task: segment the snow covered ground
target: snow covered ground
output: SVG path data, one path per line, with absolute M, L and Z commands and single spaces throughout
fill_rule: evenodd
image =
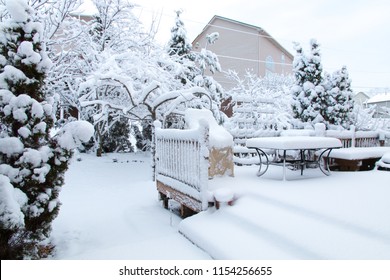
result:
M 216 178 L 210 181 L 210 189 L 229 188 L 235 193 L 234 206 L 224 206 L 218 210 L 212 208 L 207 211 L 183 220 L 162 207 L 158 199 L 150 168 L 150 154 L 111 154 L 98 158 L 92 155 L 81 154 L 81 161 L 74 160 L 66 176 L 65 185 L 60 195 L 62 205 L 59 216 L 54 222 L 52 236 L 57 248 L 55 259 L 251 259 L 390 259 L 390 172 L 384 171 L 350 172 L 333 172 L 331 176 L 325 176 L 318 170 L 306 170 L 302 178 L 299 172 L 287 171 L 287 181 L 282 181 L 281 167 L 271 166 L 269 171 L 260 178 L 255 175 L 257 166 L 235 167 L 235 177 Z

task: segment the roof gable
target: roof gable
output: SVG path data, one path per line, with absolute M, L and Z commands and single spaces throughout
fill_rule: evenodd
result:
M 256 32 L 258 32 L 263 37 L 269 40 L 270 42 L 283 51 L 283 53 L 287 56 L 292 60 L 293 60 L 293 55 L 287 50 L 270 35 L 270 34 L 260 27 L 235 20 L 217 15 L 214 15 L 213 17 L 207 24 L 203 29 L 201 33 L 193 40 L 193 42 L 197 42 L 198 41 L 200 36 L 209 28 L 207 27 L 213 26 L 215 21 L 219 19 L 220 20 L 243 26 L 247 28 L 252 29 Z M 224 28 L 225 27 L 217 26 L 220 28 Z M 227 28 L 225 29 L 229 29 L 231 28 Z

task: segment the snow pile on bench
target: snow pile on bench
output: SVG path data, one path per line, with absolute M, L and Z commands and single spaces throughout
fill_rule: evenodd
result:
M 223 127 L 218 124 L 215 119 L 211 111 L 206 109 L 187 109 L 185 113 L 185 120 L 186 124 L 189 129 L 194 129 L 198 127 L 201 120 L 207 121 L 210 130 L 209 135 L 209 143 L 210 147 L 219 148 L 223 148 L 233 146 L 233 136 Z
M 390 152 L 390 147 L 361 147 L 357 148 L 343 148 L 335 150 L 332 151 L 330 155 L 331 158 L 343 159 L 348 160 L 358 160 L 372 158 L 381 158 L 385 153 Z

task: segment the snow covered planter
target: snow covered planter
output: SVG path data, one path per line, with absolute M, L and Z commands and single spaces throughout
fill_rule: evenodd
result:
M 190 215 L 207 209 L 210 203 L 214 203 L 214 199 L 208 190 L 208 180 L 214 176 L 219 175 L 228 175 L 233 176 L 233 154 L 232 150 L 233 142 L 232 136 L 222 128 L 218 126 L 210 111 L 206 110 L 187 109 L 185 117 L 188 129 L 183 130 L 173 129 L 162 129 L 160 122 L 155 122 L 156 168 L 156 183 L 160 198 L 164 203 L 164 207 L 168 209 L 168 203 L 169 199 L 173 199 L 181 204 L 181 215 L 185 217 Z

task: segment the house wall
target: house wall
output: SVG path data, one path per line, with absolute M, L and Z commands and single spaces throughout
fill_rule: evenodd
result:
M 354 101 L 361 106 L 365 106 L 367 101 L 368 101 L 369 97 L 369 96 L 362 92 L 358 92 L 354 97 Z
M 264 76 L 270 72 L 282 74 L 292 74 L 292 63 L 293 57 L 284 50 L 266 33 L 258 27 L 252 26 L 216 16 L 205 28 L 199 36 L 194 40 L 193 45 L 195 51 L 199 51 L 204 47 L 218 55 L 219 61 L 221 65 L 222 71 L 235 70 L 238 74 L 242 78 L 248 70 L 255 73 L 259 76 Z M 212 76 L 226 89 L 234 87 L 234 82 L 226 78 L 224 73 L 217 73 Z M 219 38 L 213 45 L 207 44 L 206 36 L 214 32 L 219 32 Z
M 260 70 L 259 75 L 264 77 L 268 72 L 282 74 L 292 74 L 292 64 L 293 60 L 286 52 L 275 45 L 274 40 L 268 37 L 268 35 L 263 33 L 264 34 L 260 34 L 259 57 L 259 66 Z M 270 63 L 270 58 L 272 58 L 273 63 Z
M 259 72 L 259 66 L 257 62 L 259 58 L 258 48 L 259 44 L 259 39 L 255 30 L 240 26 L 231 22 L 225 21 L 217 18 L 213 23 L 204 30 L 194 43 L 194 50 L 199 51 L 205 47 L 217 55 L 223 71 L 227 71 L 229 69 L 233 69 L 239 73 L 245 73 L 245 71 L 249 69 L 258 74 Z M 224 87 L 228 88 L 232 87 L 232 82 L 227 79 L 223 73 L 217 73 L 212 76 Z M 207 44 L 206 35 L 214 32 L 219 32 L 219 38 L 213 45 Z

